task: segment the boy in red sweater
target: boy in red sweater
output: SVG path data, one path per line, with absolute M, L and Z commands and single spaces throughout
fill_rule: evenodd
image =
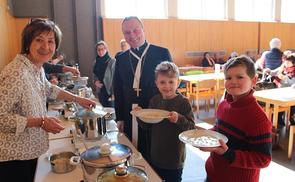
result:
M 218 107 L 217 114 L 217 122 L 213 129 L 214 130 L 227 136 L 229 140 L 227 144 L 220 140 L 221 147 L 209 148 L 201 148 L 202 151 L 211 152 L 210 157 L 207 159 L 206 164 L 207 180 L 211 182 L 258 182 L 259 180 L 260 169 L 268 166 L 271 160 L 272 139 L 271 134 L 272 128 L 272 124 L 267 117 L 253 95 L 253 87 L 255 86 L 257 79 L 255 72 L 254 64 L 247 56 L 241 56 L 232 59 L 227 62 L 224 67 L 226 93 L 225 98 Z

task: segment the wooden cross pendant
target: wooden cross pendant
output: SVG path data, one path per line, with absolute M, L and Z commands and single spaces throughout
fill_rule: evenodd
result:
M 136 92 L 137 97 L 139 97 L 139 92 L 142 90 L 139 88 L 134 88 L 134 92 L 135 90 Z

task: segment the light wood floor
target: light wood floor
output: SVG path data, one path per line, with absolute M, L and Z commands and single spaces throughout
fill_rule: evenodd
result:
M 280 143 L 280 148 L 273 150 L 273 158 L 271 164 L 266 168 L 261 170 L 260 178 L 260 182 L 290 182 L 295 180 L 295 150 L 293 153 L 292 160 L 288 160 L 287 156 L 288 138 L 288 134 L 285 127 L 281 128 Z M 204 169 L 205 162 L 209 155 L 208 153 L 203 152 L 196 148 L 190 146 L 186 146 L 187 154 L 183 174 L 182 178 L 183 178 L 182 182 L 203 182 L 206 177 L 205 167 Z M 207 112 L 201 111 L 199 120 L 206 121 L 211 123 L 215 123 L 214 110 L 211 108 L 209 113 Z

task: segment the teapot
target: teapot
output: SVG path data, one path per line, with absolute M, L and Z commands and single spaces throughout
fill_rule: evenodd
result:
M 94 112 L 93 109 L 81 109 L 76 112 L 75 125 L 76 130 L 79 135 L 85 139 L 89 139 L 91 140 L 96 139 L 100 139 L 106 134 L 107 130 L 107 121 L 113 119 L 113 115 L 110 113 L 104 113 L 106 112 L 100 113 Z

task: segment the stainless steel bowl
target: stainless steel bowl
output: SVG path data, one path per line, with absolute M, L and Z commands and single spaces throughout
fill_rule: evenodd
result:
M 62 174 L 63 173 L 67 173 L 74 170 L 76 167 L 76 165 L 74 165 L 70 164 L 70 158 L 76 155 L 72 152 L 59 152 L 61 153 L 54 154 L 49 157 L 50 165 L 51 163 L 51 168 L 54 173 L 58 173 Z

